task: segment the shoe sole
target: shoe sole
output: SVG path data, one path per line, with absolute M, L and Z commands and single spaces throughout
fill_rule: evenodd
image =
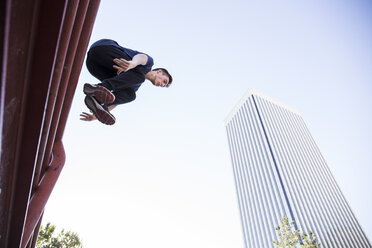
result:
M 89 84 L 84 84 L 83 92 L 87 95 L 90 96 L 94 96 L 97 100 L 99 102 L 103 104 L 109 104 L 115 101 L 115 95 L 109 91 L 109 90 L 102 86 L 93 86 Z
M 86 105 L 94 114 L 98 120 L 104 124 L 108 125 L 112 125 L 115 124 L 116 121 L 114 116 L 112 115 L 101 106 L 93 97 L 87 96 L 86 96 L 84 101 Z

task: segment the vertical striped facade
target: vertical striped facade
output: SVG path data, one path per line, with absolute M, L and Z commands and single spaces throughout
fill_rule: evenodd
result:
M 298 111 L 289 107 L 254 90 L 250 90 L 240 101 L 225 121 L 238 199 L 244 239 L 246 247 L 259 248 L 273 247 L 272 241 L 278 239 L 274 227 L 279 224 L 282 216 L 286 216 L 295 221 L 298 229 L 306 233 L 310 230 L 316 234 L 323 247 L 342 247 L 353 248 L 372 247 L 339 188 L 318 148 Z

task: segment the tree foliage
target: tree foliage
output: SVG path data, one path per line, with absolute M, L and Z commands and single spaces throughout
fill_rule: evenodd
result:
M 76 233 L 68 231 L 66 232 L 64 229 L 57 235 L 54 234 L 56 227 L 57 226 L 52 225 L 48 222 L 44 228 L 43 225 L 40 229 L 37 242 L 36 244 L 36 248 L 82 248 L 82 244 L 80 239 Z
M 300 237 L 299 230 L 295 230 L 294 226 L 294 222 L 289 223 L 289 221 L 287 217 L 282 217 L 280 226 L 274 227 L 277 232 L 279 237 L 279 241 L 273 241 L 273 244 L 280 248 L 295 248 L 296 246 L 299 242 Z
M 310 231 L 309 232 L 308 234 L 304 233 L 301 235 L 299 230 L 296 230 L 295 225 L 295 221 L 290 223 L 287 217 L 283 216 L 281 220 L 281 222 L 280 226 L 274 227 L 277 232 L 279 237 L 279 241 L 273 241 L 273 243 L 276 247 L 283 248 L 294 248 L 298 247 L 303 248 L 317 248 L 321 247 L 321 245 L 318 241 L 316 235 Z
M 309 230 L 309 234 L 304 234 L 300 237 L 302 237 L 302 244 L 299 246 L 302 248 L 316 248 L 321 247 L 320 244 L 317 239 L 316 235 L 310 231 Z

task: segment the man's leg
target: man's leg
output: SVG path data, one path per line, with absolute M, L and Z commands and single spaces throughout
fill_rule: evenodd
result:
M 115 92 L 116 97 L 115 101 L 111 104 L 102 104 L 98 102 L 95 98 L 96 97 L 86 96 L 85 101 L 85 103 L 87 106 L 94 114 L 99 121 L 103 123 L 108 125 L 112 125 L 114 124 L 116 120 L 114 116 L 108 111 L 108 106 L 113 105 L 117 105 L 127 103 L 132 101 L 135 100 L 136 96 L 135 91 L 130 88 L 126 88 L 128 89 L 123 89 Z
M 117 70 L 113 66 L 114 64 L 113 59 L 118 58 L 129 57 L 125 53 L 116 47 L 112 46 L 99 46 L 91 48 L 88 52 L 86 63 L 88 70 L 91 74 L 102 82 L 103 80 L 117 76 Z
M 84 83 L 83 92 L 88 96 L 94 97 L 102 104 L 109 104 L 114 102 L 115 100 L 115 96 L 111 91 L 104 87 L 99 85 L 94 85 L 86 83 L 85 85 Z
M 113 125 L 116 121 L 115 117 L 109 112 L 106 106 L 100 104 L 94 97 L 86 96 L 84 101 L 85 101 L 86 106 L 92 111 L 98 120 L 104 124 L 109 125 Z
M 113 66 L 114 64 L 113 59 L 118 58 L 122 58 L 131 59 L 122 50 L 116 47 L 112 46 L 98 46 L 92 48 L 88 51 L 86 63 L 88 69 L 91 74 L 102 82 L 106 79 L 111 78 L 117 76 L 117 70 Z M 89 96 L 94 96 L 100 103 L 105 104 L 109 104 L 115 101 L 115 95 L 111 91 L 113 90 L 110 84 L 105 83 L 101 83 L 97 85 L 85 84 L 83 89 L 85 94 Z
M 125 88 L 127 89 L 123 89 L 115 91 L 114 92 L 114 93 L 116 97 L 115 101 L 111 104 L 108 105 L 114 105 L 125 104 L 135 100 L 136 98 L 136 94 L 134 90 L 130 88 Z
M 130 60 L 130 57 L 117 47 L 111 46 L 98 46 L 89 50 L 86 62 L 87 68 L 92 75 L 101 81 L 101 83 L 97 85 L 84 84 L 84 92 L 87 96 L 85 99 L 85 103 L 89 109 L 93 112 L 99 121 L 110 126 L 115 123 L 115 117 L 108 111 L 107 106 L 114 103 L 115 105 L 125 103 L 135 99 L 135 92 L 132 90 L 122 92 L 114 91 L 110 83 L 109 83 L 104 79 L 118 78 L 117 74 L 117 70 L 113 67 L 115 58 L 122 58 Z M 117 93 L 119 98 L 114 97 Z

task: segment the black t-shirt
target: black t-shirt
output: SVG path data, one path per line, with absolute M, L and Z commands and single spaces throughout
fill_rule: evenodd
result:
M 92 48 L 98 46 L 113 46 L 118 48 L 121 50 L 132 59 L 135 55 L 140 54 L 145 54 L 148 58 L 147 63 L 144 65 L 139 65 L 132 69 L 124 73 L 120 74 L 121 79 L 125 81 L 127 86 L 131 88 L 135 91 L 139 90 L 138 89 L 145 80 L 145 75 L 151 70 L 154 63 L 152 57 L 145 53 L 144 53 L 134 50 L 120 46 L 116 41 L 109 39 L 101 39 L 92 44 L 90 48 Z

